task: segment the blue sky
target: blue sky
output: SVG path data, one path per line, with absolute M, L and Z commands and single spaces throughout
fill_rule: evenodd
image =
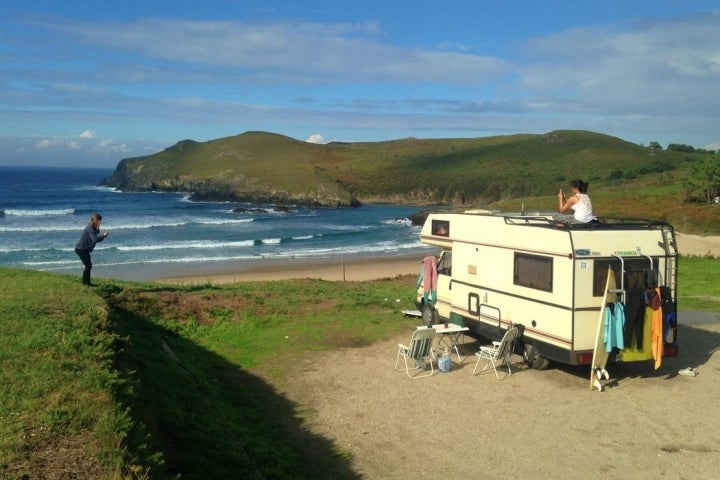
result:
M 682 143 L 701 148 L 720 148 L 720 7 L 717 0 L 590 1 L 524 0 L 387 0 L 303 1 L 299 0 L 97 1 L 4 0 L 0 26 L 0 164 L 113 167 L 123 158 L 153 153 L 184 139 L 203 141 L 259 129 L 309 141 L 378 141 L 400 138 L 480 137 L 520 133 L 543 133 L 557 129 L 584 129 L 612 135 L 636 143 Z

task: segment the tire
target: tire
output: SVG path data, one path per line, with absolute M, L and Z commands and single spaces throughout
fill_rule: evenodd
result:
M 438 323 L 438 314 L 436 309 L 430 304 L 424 304 L 421 310 L 422 314 L 423 325 L 432 325 Z
M 550 360 L 546 358 L 541 356 L 533 344 L 524 344 L 523 351 L 523 355 L 525 362 L 530 368 L 538 370 L 543 370 L 547 369 L 550 364 Z

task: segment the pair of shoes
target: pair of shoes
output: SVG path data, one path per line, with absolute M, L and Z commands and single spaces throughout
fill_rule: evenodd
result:
M 680 375 L 692 377 L 698 376 L 698 372 L 696 371 L 691 367 L 687 367 L 687 368 L 679 370 L 678 373 Z

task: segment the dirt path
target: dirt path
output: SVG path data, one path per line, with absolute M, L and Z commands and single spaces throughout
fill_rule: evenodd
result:
M 280 390 L 315 414 L 309 418 L 313 431 L 334 440 L 340 449 L 352 456 L 354 469 L 366 479 L 436 478 L 478 478 L 486 474 L 503 478 L 609 478 L 637 479 L 658 478 L 715 479 L 720 471 L 720 410 L 716 406 L 720 393 L 720 315 L 708 315 L 702 324 L 679 327 L 681 354 L 678 359 L 666 359 L 656 372 L 648 362 L 609 366 L 613 379 L 605 392 L 589 391 L 588 367 L 553 367 L 545 371 L 528 370 L 516 355 L 514 373 L 504 381 L 497 381 L 492 371 L 473 377 L 474 357 L 453 365 L 453 371 L 413 380 L 394 370 L 398 342 L 407 342 L 409 334 L 364 348 L 347 349 L 324 353 L 320 362 L 317 353 L 300 364 Z M 678 369 L 693 366 L 700 374 L 693 378 L 677 375 Z M 466 344 L 467 353 L 477 351 L 477 344 Z
M 681 255 L 706 256 L 720 257 L 720 236 L 707 236 L 689 235 L 678 233 L 676 233 L 676 239 L 678 246 L 678 250 Z

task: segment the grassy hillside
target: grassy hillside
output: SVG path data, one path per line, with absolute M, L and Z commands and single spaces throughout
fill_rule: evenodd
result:
M 42 478 L 73 478 L 69 472 L 82 472 L 85 478 L 122 478 L 123 472 L 134 472 L 134 460 L 122 445 L 138 439 L 128 436 L 134 422 L 117 398 L 123 382 L 114 367 L 116 335 L 109 329 L 106 303 L 92 291 L 81 287 L 77 279 L 3 268 L 0 272 L 0 361 L 0 479 Z
M 111 179 L 119 188 L 162 189 L 211 192 L 207 197 L 218 199 L 242 191 L 259 200 L 301 202 L 304 198 L 332 200 L 327 204 L 348 204 L 348 199 L 355 198 L 364 203 L 448 204 L 464 208 L 530 209 L 556 209 L 556 190 L 575 177 L 591 181 L 590 191 L 598 214 L 602 216 L 631 216 L 667 220 L 686 233 L 720 233 L 720 208 L 701 203 L 687 202 L 689 172 L 702 155 L 656 150 L 630 143 L 614 137 L 585 131 L 555 131 L 548 133 L 462 139 L 406 139 L 382 142 L 311 144 L 271 133 L 252 132 L 202 143 L 185 140 L 155 155 L 123 160 Z
M 157 479 L 296 478 L 361 478 L 351 469 L 348 454 L 328 439 L 310 432 L 302 420 L 311 413 L 288 401 L 267 378 L 280 382 L 302 355 L 334 348 L 366 345 L 414 326 L 413 319 L 403 317 L 397 309 L 412 307 L 414 278 L 342 283 L 307 280 L 182 288 L 109 281 L 91 289 L 81 286 L 78 278 L 0 268 L 0 382 L 0 478 L 10 480 L 29 478 Z
M 333 176 L 352 179 L 354 191 L 360 196 L 424 191 L 429 193 L 428 198 L 440 201 L 449 201 L 460 196 L 467 201 L 495 201 L 507 198 L 533 196 L 556 193 L 557 185 L 572 178 L 607 177 L 612 169 L 629 165 L 647 165 L 651 163 L 646 149 L 609 136 L 579 131 L 559 131 L 543 135 L 520 135 L 471 139 L 405 140 L 372 144 L 361 144 L 342 146 L 328 146 L 339 155 L 343 155 L 346 161 L 334 164 Z M 672 169 L 671 163 L 667 162 L 664 169 Z
M 322 146 L 294 140 L 283 136 L 261 132 L 250 132 L 241 135 L 200 143 L 189 140 L 184 140 L 165 150 L 153 155 L 122 160 L 113 175 L 106 181 L 108 185 L 126 190 L 186 191 L 195 193 L 199 198 L 214 200 L 232 200 L 249 201 L 253 199 L 273 203 L 324 203 L 328 205 L 350 205 L 353 201 L 351 194 L 342 188 L 320 168 L 316 165 L 317 159 L 323 157 Z
M 360 199 L 394 197 L 408 201 L 452 202 L 462 198 L 467 202 L 542 195 L 555 192 L 558 184 L 575 177 L 604 181 L 616 170 L 651 172 L 673 170 L 683 157 L 674 153 L 651 154 L 650 150 L 609 136 L 579 131 L 560 131 L 542 135 L 525 135 L 464 139 L 407 139 L 383 142 L 311 144 L 275 134 L 252 132 L 202 143 L 185 140 L 157 154 L 123 161 L 128 165 L 132 164 L 135 178 L 150 181 L 175 175 L 204 178 L 231 173 L 254 179 L 259 185 L 269 185 L 294 191 L 311 189 L 320 174 L 326 175 Z
M 10 480 L 32 478 L 156 479 L 265 478 L 362 478 L 351 467 L 350 453 L 309 430 L 304 420 L 314 413 L 289 401 L 276 386 L 301 363 L 316 365 L 325 350 L 367 345 L 401 332 L 412 331 L 418 320 L 404 317 L 397 310 L 413 306 L 414 275 L 370 282 L 334 282 L 303 280 L 181 287 L 108 281 L 93 289 L 82 287 L 78 278 L 4 268 L 0 270 L 0 426 L 0 478 Z M 717 258 L 683 258 L 679 263 L 679 310 L 720 311 L 720 283 L 714 281 Z M 391 366 L 395 352 L 390 351 L 386 362 Z

